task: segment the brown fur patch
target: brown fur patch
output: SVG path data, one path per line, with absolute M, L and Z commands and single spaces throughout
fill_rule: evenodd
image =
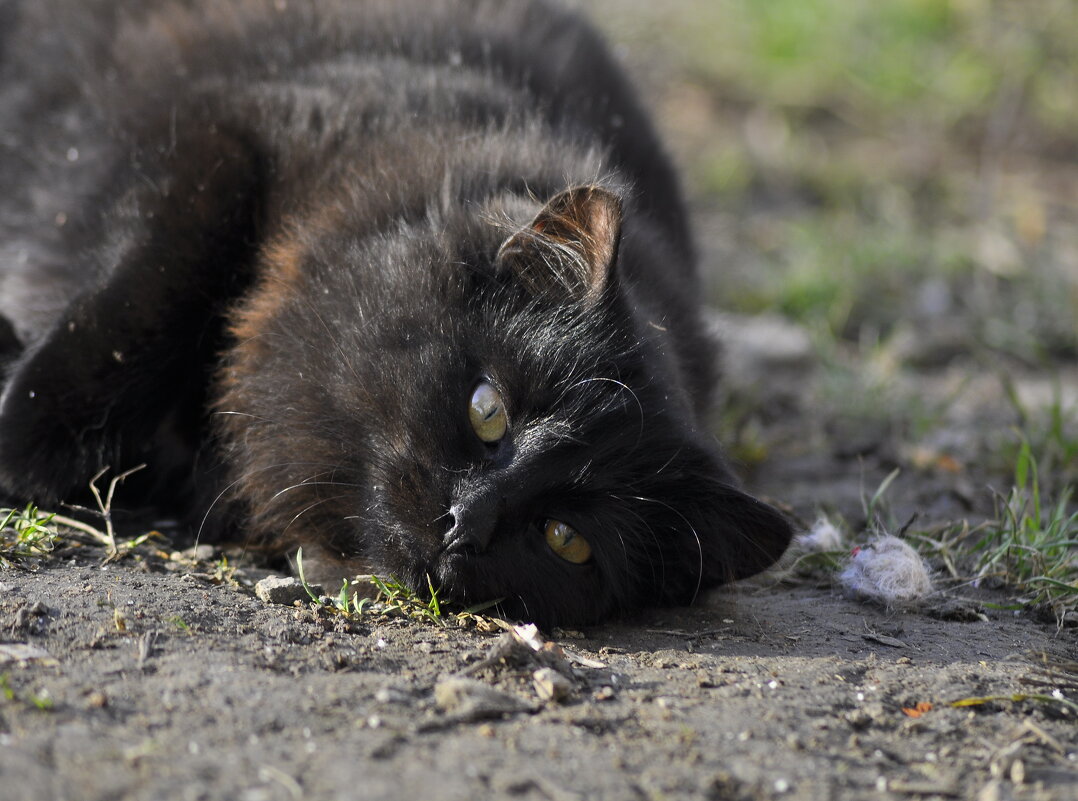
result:
M 256 285 L 236 314 L 230 326 L 230 333 L 237 339 L 237 349 L 261 347 L 257 340 L 266 331 L 268 322 L 274 317 L 286 301 L 290 291 L 302 278 L 302 264 L 305 248 L 297 237 L 286 235 L 278 238 L 265 247 L 261 255 L 260 277 Z
M 335 229 L 341 224 L 341 205 L 330 200 L 302 217 L 284 221 L 277 234 L 270 237 L 258 256 L 257 279 L 252 289 L 233 312 L 228 329 L 235 341 L 232 351 L 231 366 L 221 378 L 222 385 L 226 389 L 233 385 L 238 374 L 250 369 L 265 354 L 269 345 L 264 335 L 271 329 L 273 320 L 296 293 L 296 288 L 304 279 L 304 260 L 308 251 L 308 242 Z

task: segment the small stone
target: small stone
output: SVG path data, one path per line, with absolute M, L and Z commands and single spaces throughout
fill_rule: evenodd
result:
M 442 711 L 453 714 L 464 720 L 478 720 L 496 718 L 525 711 L 531 711 L 531 707 L 516 696 L 500 691 L 475 680 L 457 677 L 444 680 L 435 685 L 434 690 L 435 703 Z
M 300 581 L 293 577 L 271 576 L 258 581 L 255 586 L 256 596 L 267 603 L 290 605 L 297 601 L 305 601 L 311 597 Z M 315 585 L 309 585 L 310 589 L 316 596 L 322 594 L 323 590 L 321 586 Z
M 977 801 L 1011 801 L 1013 796 L 1004 784 L 998 780 L 993 780 L 982 787 L 977 796 Z
M 106 694 L 101 691 L 93 691 L 87 696 L 86 703 L 88 708 L 105 708 L 108 704 L 108 699 Z
M 571 693 L 573 686 L 571 681 L 560 673 L 550 668 L 543 667 L 533 672 L 533 681 L 536 692 L 541 700 L 559 702 L 565 698 Z
M 200 544 L 184 551 L 184 555 L 197 561 L 211 561 L 215 555 L 215 549 L 212 545 L 204 544 Z
M 613 687 L 605 685 L 596 690 L 592 697 L 598 701 L 604 701 L 611 700 L 615 698 L 616 693 Z
M 394 687 L 385 686 L 377 690 L 374 697 L 377 702 L 387 704 L 407 704 L 412 701 L 412 697 L 409 693 Z

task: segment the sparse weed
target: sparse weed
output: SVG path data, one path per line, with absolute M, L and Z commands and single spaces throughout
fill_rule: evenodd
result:
M 231 564 L 226 556 L 222 555 L 219 559 L 213 562 L 214 571 L 213 578 L 216 583 L 234 586 L 238 585 L 235 575 L 237 567 Z
M 19 696 L 11 685 L 8 674 L 0 674 L 0 697 L 10 703 L 24 703 L 32 706 L 41 711 L 52 711 L 54 703 L 47 693 L 28 693 L 24 696 Z
M 112 520 L 112 501 L 117 487 L 126 478 L 145 466 L 141 465 L 111 478 L 104 495 L 95 484 L 103 477 L 108 468 L 95 475 L 89 486 L 98 508 L 94 510 L 75 508 L 80 511 L 93 513 L 103 520 L 104 531 L 75 518 L 51 512 L 44 512 L 31 503 L 23 509 L 0 509 L 0 568 L 12 567 L 16 560 L 48 556 L 63 537 L 104 546 L 106 550 L 106 561 L 112 561 L 132 552 L 136 548 L 158 534 L 152 531 L 127 540 L 117 540 Z
M 186 634 L 193 634 L 191 626 L 180 616 L 176 615 L 167 619 L 167 621 L 175 626 Z
M 90 480 L 89 488 L 97 506 L 97 510 L 83 509 L 78 510 L 98 515 L 105 525 L 103 531 L 74 518 L 57 515 L 53 518 L 57 523 L 88 536 L 95 542 L 106 547 L 106 561 L 112 561 L 130 553 L 157 533 L 150 532 L 122 542 L 117 540 L 112 518 L 112 507 L 114 495 L 117 488 L 126 478 L 147 466 L 142 464 L 112 477 L 104 494 L 96 484 L 111 468 L 105 467 Z
M 1078 613 L 1078 510 L 1074 502 L 1072 486 L 1067 486 L 1052 500 L 1042 491 L 1037 460 L 1029 443 L 1023 440 L 1014 469 L 1014 485 L 1006 495 L 998 495 L 996 519 L 976 525 L 963 521 L 942 524 L 923 530 L 910 530 L 913 520 L 900 527 L 886 514 L 886 496 L 898 474 L 897 469 L 886 477 L 871 495 L 865 495 L 862 501 L 867 531 L 890 530 L 910 541 L 924 555 L 940 562 L 953 579 L 976 582 L 991 578 L 1004 583 L 1016 596 L 1015 608 L 1039 607 L 1051 610 L 1059 624 Z M 832 572 L 842 564 L 844 552 L 823 551 L 802 555 L 793 567 L 803 572 L 817 570 Z
M 827 575 L 837 572 L 842 566 L 845 559 L 849 553 L 848 549 L 841 550 L 815 551 L 798 554 L 794 560 L 783 574 L 783 578 L 790 574 L 803 575 L 817 575 L 821 573 Z
M 297 573 L 305 590 L 315 604 L 347 617 L 378 616 L 410 618 L 443 626 L 451 624 L 467 624 L 478 620 L 479 613 L 495 606 L 501 599 L 460 610 L 449 612 L 444 608 L 437 589 L 427 576 L 429 598 L 424 598 L 392 576 L 385 578 L 373 575 L 366 578 L 377 591 L 374 598 L 356 591 L 357 585 L 345 579 L 337 596 L 318 596 L 305 578 L 302 557 L 302 548 L 296 554 Z
M 894 468 L 881 482 L 870 498 L 862 494 L 862 506 L 866 520 L 871 528 L 879 519 L 886 495 L 892 484 L 901 472 L 900 468 Z
M 0 567 L 9 568 L 18 560 L 47 556 L 55 547 L 59 535 L 54 525 L 54 515 L 42 512 L 30 503 L 24 509 L 0 509 Z
M 942 562 L 953 579 L 977 582 L 992 578 L 1003 583 L 1016 595 L 1015 603 L 1007 608 L 1039 607 L 1049 609 L 1060 623 L 1078 613 L 1078 513 L 1073 496 L 1073 486 L 1065 486 L 1053 500 L 1042 490 L 1038 462 L 1028 441 L 1022 441 L 1015 467 L 1014 484 L 1006 495 L 998 494 L 996 518 L 972 527 L 968 521 L 945 524 L 930 530 L 912 532 L 909 537 L 923 554 Z
M 1072 503 L 1073 487 L 1064 487 L 1054 502 L 1042 494 L 1037 461 L 1028 442 L 1022 442 L 1015 468 L 1015 484 L 1005 497 L 1000 496 L 997 520 L 986 527 L 978 540 L 969 547 L 974 558 L 977 578 L 997 577 L 1019 591 L 1021 603 L 1035 606 L 1044 605 L 1051 609 L 1060 623 L 1069 614 L 1078 613 L 1078 512 Z
M 1053 387 L 1051 400 L 1044 408 L 1031 409 L 1029 404 L 1023 401 L 1014 380 L 1005 373 L 1000 377 L 1004 392 L 1018 419 L 1018 436 L 1011 439 L 1000 451 L 1007 464 L 1015 464 L 1022 458 L 1021 451 L 1025 447 L 1036 456 L 1041 486 L 1060 491 L 1078 483 L 1078 404 L 1066 405 L 1059 384 Z

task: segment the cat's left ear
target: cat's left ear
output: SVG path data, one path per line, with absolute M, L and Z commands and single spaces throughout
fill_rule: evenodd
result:
M 555 195 L 542 209 L 531 222 L 503 243 L 496 257 L 499 267 L 509 270 L 534 294 L 560 294 L 576 301 L 594 303 L 612 281 L 621 233 L 622 200 L 608 189 L 593 185 L 570 188 Z
M 651 561 L 664 566 L 658 577 L 660 586 L 656 588 L 668 603 L 690 604 L 703 590 L 754 575 L 768 568 L 783 555 L 792 537 L 792 525 L 777 509 L 737 488 L 719 455 L 708 444 L 688 439 L 670 459 L 662 470 L 650 476 L 640 489 L 644 505 L 639 509 L 652 532 L 668 531 L 671 536 L 655 538 L 654 543 L 662 551 L 650 557 Z

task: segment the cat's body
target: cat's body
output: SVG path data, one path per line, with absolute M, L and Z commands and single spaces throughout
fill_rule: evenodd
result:
M 149 464 L 136 490 L 158 504 L 181 497 L 197 519 L 284 547 L 309 541 L 348 564 L 397 575 L 418 589 L 430 579 L 450 597 L 472 603 L 502 597 L 505 612 L 553 624 L 595 620 L 649 603 L 689 603 L 701 588 L 764 569 L 785 549 L 790 529 L 774 511 L 738 491 L 701 424 L 715 361 L 702 330 L 690 242 L 675 178 L 642 111 L 598 38 L 577 16 L 541 2 L 489 0 L 273 0 L 31 3 L 0 0 L 0 19 L 22 17 L 0 41 L 0 184 L 0 315 L 11 321 L 23 352 L 0 331 L 0 358 L 10 362 L 0 409 L 0 487 L 45 503 L 77 494 L 100 468 Z

